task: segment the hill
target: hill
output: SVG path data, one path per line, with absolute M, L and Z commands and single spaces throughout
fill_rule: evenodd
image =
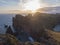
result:
M 59 42 L 60 42 L 60 32 L 56 32 L 49 30 L 47 30 L 48 34 L 52 37 Z
M 41 8 L 36 11 L 38 11 L 46 13 L 52 13 L 53 14 L 60 13 L 60 7 L 59 6 L 57 7 L 47 7 Z

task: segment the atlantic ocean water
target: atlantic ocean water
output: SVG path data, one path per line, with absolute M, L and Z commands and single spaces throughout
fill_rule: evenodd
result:
M 6 30 L 4 26 L 5 25 L 9 25 L 7 26 L 12 25 L 13 21 L 12 23 L 12 18 L 15 17 L 15 14 L 0 14 L 0 34 L 5 34 Z

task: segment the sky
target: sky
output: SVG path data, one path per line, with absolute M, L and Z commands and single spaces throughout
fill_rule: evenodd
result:
M 24 8 L 23 5 L 24 4 L 28 2 L 29 1 L 33 1 L 31 0 L 0 0 L 0 10 L 20 10 Z M 43 7 L 47 7 L 48 5 L 48 7 L 53 6 L 60 6 L 60 0 L 38 0 L 41 6 Z

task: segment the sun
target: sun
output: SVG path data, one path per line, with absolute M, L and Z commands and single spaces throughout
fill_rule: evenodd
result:
M 39 8 L 41 8 L 41 6 L 38 0 L 33 0 L 31 1 L 30 1 L 24 4 L 24 10 L 29 10 L 34 11 L 38 9 Z

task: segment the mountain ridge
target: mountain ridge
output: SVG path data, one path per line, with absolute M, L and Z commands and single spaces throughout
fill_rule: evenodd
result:
M 60 6 L 56 6 L 58 7 L 46 7 L 36 10 L 39 11 L 46 13 L 52 13 L 53 14 L 60 13 Z
M 50 14 L 48 13 L 53 14 L 60 13 L 60 6 L 56 6 L 58 7 L 45 7 L 37 9 L 36 12 L 45 13 L 47 13 Z M 22 10 L 24 11 L 20 10 L 0 10 L 0 14 L 4 13 L 5 15 L 5 13 L 12 14 L 10 13 L 15 14 L 26 13 L 31 13 L 31 11 L 29 10 L 26 11 Z

